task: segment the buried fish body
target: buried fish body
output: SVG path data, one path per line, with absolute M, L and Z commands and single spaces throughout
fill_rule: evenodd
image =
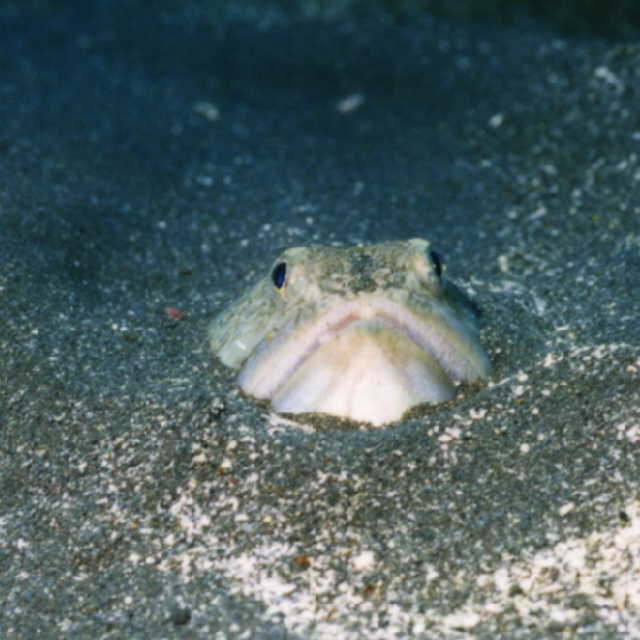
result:
M 472 381 L 489 375 L 490 363 L 478 339 L 477 308 L 459 289 L 444 279 L 442 260 L 425 239 L 414 239 L 366 246 L 290 248 L 282 253 L 263 277 L 237 301 L 215 318 L 209 329 L 209 341 L 214 354 L 228 367 L 239 370 L 237 382 L 248 395 L 269 400 L 276 411 L 287 413 L 322 413 L 379 425 L 399 420 L 408 409 L 422 403 L 439 403 L 453 397 L 455 381 Z

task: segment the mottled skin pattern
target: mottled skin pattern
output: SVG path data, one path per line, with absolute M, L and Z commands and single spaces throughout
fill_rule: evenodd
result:
M 412 240 L 349 248 L 327 247 L 291 248 L 282 253 L 254 286 L 213 321 L 208 334 L 213 353 L 227 366 L 240 370 L 238 382 L 246 392 L 257 397 L 271 399 L 275 409 L 292 413 L 314 411 L 379 424 L 399 419 L 405 410 L 422 402 L 438 402 L 452 397 L 454 380 L 473 380 L 488 375 L 489 362 L 479 343 L 475 306 L 453 285 L 445 281 L 440 259 L 425 239 Z

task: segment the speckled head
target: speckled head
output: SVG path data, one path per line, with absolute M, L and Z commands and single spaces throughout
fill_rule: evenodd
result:
M 471 381 L 487 376 L 490 363 L 478 340 L 476 309 L 460 290 L 445 281 L 442 260 L 425 239 L 412 240 L 346 248 L 328 247 L 291 248 L 283 252 L 259 281 L 213 321 L 208 334 L 212 350 L 225 365 L 239 370 L 238 383 L 246 393 L 270 401 L 276 411 L 292 413 L 318 412 L 379 425 L 399 420 L 408 409 L 422 403 L 437 403 L 453 397 L 455 381 Z

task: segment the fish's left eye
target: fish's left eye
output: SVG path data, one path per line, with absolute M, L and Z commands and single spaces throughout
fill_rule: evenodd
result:
M 431 261 L 433 265 L 436 276 L 440 277 L 443 272 L 443 263 L 442 258 L 438 252 L 434 251 L 430 251 L 430 255 Z
M 281 289 L 285 284 L 286 272 L 286 262 L 280 262 L 273 268 L 271 276 L 273 282 L 277 289 Z

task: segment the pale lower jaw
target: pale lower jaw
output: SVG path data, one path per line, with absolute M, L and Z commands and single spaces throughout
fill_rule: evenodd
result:
M 469 327 L 445 304 L 433 305 L 425 310 L 413 311 L 402 304 L 377 296 L 363 296 L 342 304 L 338 304 L 311 321 L 302 322 L 294 318 L 274 335 L 267 335 L 242 366 L 238 378 L 238 385 L 248 393 L 258 398 L 269 399 L 274 398 L 300 368 L 310 371 L 305 362 L 326 343 L 334 340 L 352 327 L 367 327 L 370 333 L 374 327 L 384 328 L 412 342 L 417 349 L 431 355 L 451 380 L 470 381 L 486 375 L 489 370 L 489 363 L 473 329 Z M 385 350 L 387 360 L 393 355 L 393 348 Z M 354 349 L 348 348 L 343 351 L 348 354 Z M 333 353 L 332 357 L 340 359 L 339 354 Z
M 406 335 L 373 318 L 353 323 L 326 340 L 313 351 L 271 395 L 271 404 L 276 411 L 288 413 L 317 412 L 370 423 L 377 426 L 399 420 L 408 409 L 422 403 L 438 403 L 453 397 L 454 385 L 435 359 Z M 255 394 L 248 380 L 243 388 L 247 393 Z

